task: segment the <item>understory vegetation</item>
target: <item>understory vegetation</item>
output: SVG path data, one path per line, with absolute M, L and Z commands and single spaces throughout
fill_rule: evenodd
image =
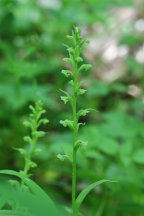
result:
M 0 216 L 27 216 L 31 215 L 74 216 L 144 216 L 144 206 L 144 118 L 144 96 L 143 92 L 144 78 L 143 74 L 144 66 L 144 32 L 143 1 L 91 0 L 75 0 L 71 1 L 65 0 L 55 0 L 51 1 L 41 0 L 0 0 L 0 136 Z

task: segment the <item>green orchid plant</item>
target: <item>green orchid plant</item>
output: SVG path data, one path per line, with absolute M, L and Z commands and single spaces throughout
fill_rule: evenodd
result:
M 73 216 L 77 216 L 79 211 L 80 206 L 82 202 L 88 193 L 95 187 L 100 184 L 109 181 L 107 180 L 101 180 L 90 185 L 86 188 L 77 196 L 76 195 L 76 181 L 77 159 L 77 153 L 79 149 L 79 148 L 84 147 L 87 145 L 87 141 L 83 141 L 78 139 L 78 134 L 79 128 L 80 126 L 86 124 L 84 123 L 79 122 L 79 118 L 82 116 L 86 116 L 92 109 L 84 109 L 78 110 L 77 107 L 77 101 L 79 96 L 84 94 L 87 91 L 81 87 L 84 82 L 85 81 L 79 81 L 79 76 L 82 71 L 86 71 L 90 69 L 91 68 L 91 64 L 83 64 L 83 59 L 81 55 L 81 53 L 85 45 L 89 43 L 88 39 L 83 40 L 80 34 L 81 33 L 79 28 L 75 27 L 73 33 L 72 31 L 72 35 L 67 35 L 67 38 L 71 40 L 73 42 L 73 46 L 71 46 L 65 45 L 67 49 L 69 56 L 69 58 L 64 58 L 64 61 L 69 64 L 70 62 L 72 69 L 73 70 L 62 70 L 62 74 L 63 74 L 68 78 L 70 78 L 69 84 L 72 85 L 72 95 L 68 92 L 64 91 L 62 91 L 65 95 L 66 96 L 61 96 L 61 99 L 64 103 L 65 104 L 69 102 L 72 108 L 72 120 L 61 120 L 60 123 L 65 127 L 69 127 L 72 132 L 73 138 L 72 164 L 72 204 Z M 66 155 L 63 156 L 66 157 Z M 62 159 L 62 154 L 61 157 Z
M 24 158 L 25 163 L 24 164 L 24 169 L 19 171 L 19 172 L 11 170 L 0 170 L 0 174 L 2 174 L 14 176 L 18 177 L 21 181 L 21 185 L 18 181 L 14 180 L 10 180 L 11 183 L 15 186 L 22 191 L 27 191 L 27 189 L 33 193 L 36 196 L 46 201 L 50 207 L 54 207 L 54 203 L 53 202 L 50 198 L 35 182 L 30 179 L 30 176 L 33 174 L 30 172 L 32 168 L 36 167 L 37 165 L 33 160 L 33 158 L 34 154 L 39 153 L 40 149 L 36 145 L 39 138 L 44 136 L 45 132 L 44 131 L 40 131 L 39 128 L 42 124 L 46 124 L 50 121 L 46 118 L 42 118 L 42 115 L 46 112 L 42 107 L 42 103 L 43 102 L 39 101 L 35 103 L 35 106 L 30 105 L 29 107 L 31 111 L 30 115 L 28 119 L 24 121 L 24 125 L 29 128 L 31 132 L 30 135 L 24 137 L 24 139 L 27 143 L 28 145 L 26 149 L 22 148 L 18 148 L 14 149 L 17 150 Z M 0 210 L 0 215 L 5 215 L 5 211 L 9 215 L 16 215 L 18 214 L 15 214 L 15 209 L 13 210 L 4 211 L 6 210 Z M 18 215 L 20 215 L 21 215 L 19 211 Z M 0 203 L 1 205 L 1 201 L 0 199 Z
M 37 148 L 36 144 L 39 138 L 44 136 L 45 134 L 45 132 L 43 131 L 39 131 L 38 129 L 42 124 L 46 124 L 50 121 L 49 120 L 45 118 L 41 118 L 42 114 L 44 114 L 46 111 L 42 108 L 42 104 L 41 101 L 37 101 L 34 108 L 31 104 L 29 107 L 30 108 L 32 113 L 31 112 L 30 117 L 29 119 L 24 121 L 24 125 L 30 129 L 31 131 L 31 135 L 29 136 L 25 136 L 24 139 L 28 144 L 29 146 L 29 150 L 27 151 L 23 149 L 22 148 L 18 149 L 23 156 L 24 156 L 25 162 L 24 170 L 21 172 L 27 177 L 29 177 L 29 170 L 32 168 L 36 167 L 38 165 L 32 160 L 32 156 L 36 153 L 39 153 L 40 151 L 41 150 Z

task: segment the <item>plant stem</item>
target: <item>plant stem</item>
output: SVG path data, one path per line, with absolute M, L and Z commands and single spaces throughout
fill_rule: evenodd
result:
M 31 159 L 33 152 L 36 141 L 35 137 L 33 135 L 32 142 L 30 145 L 30 149 L 25 162 L 24 173 L 27 178 L 28 176 L 28 172 L 30 168 L 30 165 Z
M 76 165 L 77 159 L 76 161 L 77 152 L 75 148 L 75 145 L 77 137 L 77 95 L 76 91 L 77 85 L 77 64 L 75 61 L 75 70 L 74 87 L 73 104 L 73 122 L 74 126 L 73 133 L 73 156 L 72 173 L 72 204 L 73 214 L 74 216 L 78 215 L 76 213 L 76 206 L 75 202 L 76 198 Z
M 87 40 L 82 40 L 82 38 L 80 35 L 80 31 L 76 26 L 73 32 L 72 30 L 72 35 L 67 35 L 67 38 L 71 39 L 73 42 L 73 47 L 66 45 L 68 53 L 69 53 L 69 58 L 64 58 L 65 63 L 71 63 L 72 67 L 74 71 L 68 70 L 62 70 L 62 73 L 67 77 L 71 77 L 70 83 L 73 87 L 73 94 L 70 93 L 65 91 L 61 91 L 67 96 L 61 96 L 61 100 L 66 104 L 69 101 L 72 106 L 72 120 L 67 119 L 63 121 L 64 120 L 60 120 L 60 123 L 65 127 L 69 127 L 71 131 L 72 129 L 73 138 L 73 142 L 72 163 L 72 206 L 73 216 L 77 216 L 78 214 L 76 191 L 77 173 L 76 174 L 77 168 L 77 152 L 79 148 L 85 146 L 87 142 L 77 139 L 78 132 L 79 128 L 80 125 L 84 125 L 84 123 L 79 123 L 79 117 L 82 116 L 86 116 L 86 115 L 89 111 L 89 109 L 79 110 L 77 112 L 77 100 L 78 96 L 83 94 L 85 93 L 85 89 L 81 88 L 82 82 L 78 82 L 78 77 L 80 72 L 83 70 L 87 71 L 91 66 L 90 64 L 82 64 L 83 60 L 83 59 L 80 55 L 80 54 L 85 43 L 89 43 L 89 41 Z

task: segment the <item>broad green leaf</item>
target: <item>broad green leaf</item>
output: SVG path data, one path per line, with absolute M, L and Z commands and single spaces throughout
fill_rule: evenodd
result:
M 107 136 L 108 137 L 101 137 L 99 145 L 97 146 L 99 150 L 105 153 L 106 154 L 111 155 L 113 156 L 117 154 L 119 150 L 119 146 L 117 141 L 116 140 L 111 138 Z
M 32 192 L 40 197 L 42 197 L 46 199 L 49 203 L 50 205 L 54 206 L 54 203 L 53 202 L 47 194 L 33 181 L 30 179 L 26 177 L 21 173 L 11 170 L 0 170 L 0 174 L 4 174 L 8 175 L 17 176 L 19 178 L 30 188 Z
M 140 164 L 144 164 L 144 148 L 138 150 L 134 153 L 133 157 L 133 161 Z
M 105 83 L 101 81 L 95 80 L 91 80 L 89 89 L 87 93 L 87 97 L 90 98 L 100 97 L 104 97 L 108 95 L 109 91 L 109 89 L 106 83 Z
M 84 189 L 78 196 L 76 200 L 76 206 L 77 212 L 79 210 L 80 206 L 85 198 L 91 190 L 92 190 L 99 185 L 106 182 L 112 182 L 112 181 L 104 179 L 105 180 L 101 180 L 91 184 Z

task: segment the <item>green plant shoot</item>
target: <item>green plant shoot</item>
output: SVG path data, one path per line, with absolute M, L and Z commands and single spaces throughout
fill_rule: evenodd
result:
M 77 108 L 77 104 L 78 96 L 83 95 L 86 91 L 85 89 L 81 88 L 83 81 L 79 81 L 79 77 L 80 73 L 84 70 L 86 71 L 90 69 L 91 68 L 91 64 L 83 64 L 83 59 L 81 55 L 81 53 L 83 49 L 85 44 L 89 43 L 89 40 L 83 40 L 80 34 L 80 31 L 76 26 L 71 36 L 69 35 L 68 34 L 67 38 L 71 39 L 73 43 L 73 47 L 66 45 L 68 53 L 69 53 L 69 58 L 64 58 L 65 63 L 70 63 L 73 69 L 74 70 L 62 70 L 62 74 L 63 74 L 71 79 L 69 83 L 72 85 L 73 88 L 72 95 L 65 91 L 61 91 L 65 94 L 65 96 L 61 96 L 61 100 L 66 104 L 68 102 L 71 104 L 72 108 L 72 120 L 61 120 L 60 122 L 64 127 L 68 127 L 71 129 L 73 136 L 73 141 L 72 162 L 72 206 L 73 216 L 77 216 L 79 211 L 80 206 L 85 198 L 92 189 L 101 184 L 110 181 L 104 179 L 93 183 L 89 185 L 82 191 L 80 193 L 77 197 L 76 194 L 76 181 L 77 159 L 77 152 L 80 147 L 84 147 L 87 145 L 87 141 L 83 141 L 78 139 L 78 131 L 80 126 L 86 124 L 79 122 L 80 115 L 81 116 L 86 116 L 92 109 L 84 109 L 78 110 Z M 65 154 L 63 160 L 66 156 Z
M 71 63 L 72 67 L 73 67 L 73 71 L 69 70 L 62 70 L 62 72 L 66 77 L 70 77 L 71 78 L 70 83 L 73 87 L 73 93 L 71 96 L 68 92 L 62 91 L 66 95 L 61 97 L 61 100 L 63 100 L 65 104 L 69 101 L 72 107 L 72 112 L 73 120 L 67 120 L 67 119 L 63 121 L 61 119 L 60 123 L 65 127 L 69 127 L 72 131 L 73 137 L 73 146 L 72 167 L 72 204 L 73 214 L 76 215 L 76 173 L 77 153 L 79 147 L 84 146 L 88 143 L 81 140 L 78 140 L 77 136 L 80 125 L 82 125 L 85 123 L 79 123 L 79 117 L 81 116 L 85 116 L 89 111 L 90 113 L 90 109 L 77 110 L 77 102 L 78 96 L 83 94 L 87 91 L 85 89 L 81 88 L 81 86 L 83 82 L 78 80 L 80 74 L 82 70 L 87 70 L 91 68 L 91 64 L 83 64 L 82 65 L 83 59 L 80 55 L 85 44 L 90 42 L 87 40 L 83 40 L 81 36 L 80 35 L 80 30 L 76 27 L 72 33 L 72 36 L 67 35 L 69 36 L 66 37 L 72 40 L 74 45 L 73 47 L 67 46 L 67 50 L 69 54 L 69 58 L 64 58 L 65 63 Z
M 47 124 L 49 121 L 45 118 L 41 118 L 42 114 L 44 114 L 46 111 L 42 108 L 42 104 L 41 101 L 37 101 L 34 108 L 31 104 L 29 107 L 32 113 L 30 115 L 29 119 L 24 121 L 24 125 L 29 128 L 30 128 L 31 132 L 31 134 L 30 136 L 26 136 L 25 135 L 24 140 L 28 143 L 29 147 L 27 151 L 25 149 L 21 148 L 18 149 L 18 150 L 24 157 L 25 161 L 24 170 L 22 171 L 21 172 L 27 177 L 31 176 L 30 175 L 29 171 L 31 170 L 29 169 L 36 167 L 37 165 L 32 159 L 33 155 L 36 153 L 40 152 L 40 148 L 39 150 L 36 146 L 37 140 L 45 135 L 45 133 L 44 131 L 40 131 L 38 130 L 41 124 Z

